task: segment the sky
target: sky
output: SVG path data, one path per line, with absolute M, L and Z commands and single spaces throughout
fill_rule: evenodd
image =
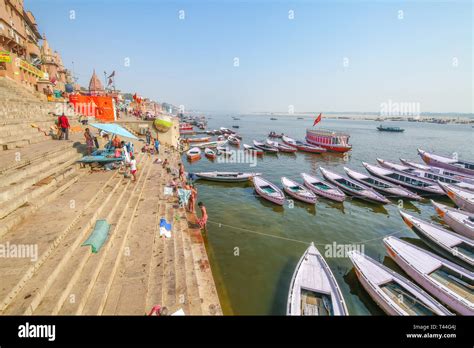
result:
M 421 112 L 474 112 L 473 64 L 473 5 L 471 1 L 318 1 L 263 1 L 211 0 L 193 1 L 111 0 L 25 0 L 25 8 L 33 12 L 41 33 L 45 33 L 51 47 L 59 51 L 67 68 L 73 69 L 80 85 L 87 86 L 93 70 L 103 79 L 103 73 L 115 71 L 117 88 L 159 101 L 182 105 L 187 110 L 230 112 L 328 112 L 332 111 L 379 112 L 383 103 L 417 103 Z

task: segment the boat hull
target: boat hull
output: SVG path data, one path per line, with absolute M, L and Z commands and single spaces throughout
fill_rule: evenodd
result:
M 428 165 L 447 169 L 456 172 L 469 175 L 470 176 L 474 176 L 474 169 L 471 169 L 463 167 L 458 166 L 438 160 L 425 151 L 418 150 L 418 152 L 424 162 Z M 445 159 L 449 160 L 449 157 Z
M 345 200 L 346 196 L 341 190 L 334 186 L 328 183 L 323 183 L 331 188 L 331 191 L 328 191 L 320 189 L 314 185 L 304 176 L 303 175 L 304 184 L 307 188 L 317 195 L 337 202 L 342 202 Z
M 448 225 L 456 232 L 466 237 L 470 238 L 474 240 L 474 222 L 470 228 L 467 221 L 463 221 L 463 214 L 467 219 L 470 215 L 461 211 L 457 212 L 450 209 L 447 209 L 442 205 L 431 200 L 431 202 L 437 213 L 444 221 Z
M 451 187 L 445 184 L 439 183 L 441 187 L 446 193 L 449 198 L 461 209 L 474 214 L 474 199 L 470 199 L 462 196 L 463 194 L 463 190 L 461 189 Z M 464 191 L 464 195 L 468 195 L 474 197 L 474 195 L 472 192 Z

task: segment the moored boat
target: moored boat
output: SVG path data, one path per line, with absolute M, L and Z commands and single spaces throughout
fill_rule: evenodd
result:
M 465 315 L 474 315 L 474 273 L 435 254 L 393 236 L 383 238 L 383 240 L 389 255 L 405 272 L 428 292 L 433 296 L 458 313 Z
M 237 138 L 231 135 L 229 135 L 227 139 L 229 143 L 230 144 L 236 146 L 240 146 L 240 140 Z
M 201 151 L 198 147 L 194 147 L 189 150 L 188 150 L 186 154 L 188 159 L 188 160 L 192 161 L 197 160 L 201 158 Z
M 267 145 L 272 146 L 276 148 L 281 152 L 288 153 L 294 153 L 298 150 L 297 149 L 291 146 L 286 145 L 278 142 L 267 139 L 266 142 Z
M 279 205 L 283 205 L 285 201 L 285 197 L 283 192 L 275 185 L 269 181 L 259 176 L 255 176 L 257 177 L 253 177 L 253 181 L 255 189 L 258 195 L 267 200 L 271 202 Z
M 345 193 L 335 186 L 326 181 L 321 180 L 318 178 L 313 176 L 306 173 L 301 173 L 305 186 L 313 192 L 318 195 L 337 202 L 343 202 L 346 197 Z
M 216 171 L 212 172 L 204 172 L 194 173 L 198 178 L 210 181 L 227 182 L 244 182 L 249 180 L 256 176 L 262 175 L 259 173 L 255 173 L 233 172 L 221 172 Z
M 423 150 L 418 149 L 418 153 L 426 164 L 437 167 L 445 168 L 457 172 L 470 175 L 470 176 L 474 176 L 474 162 L 470 162 L 451 158 L 433 154 Z
M 285 144 L 296 148 L 296 140 L 293 139 L 289 137 L 283 135 L 282 138 L 282 140 Z
M 198 143 L 193 145 L 196 147 L 200 147 L 199 148 L 203 149 L 207 147 L 208 148 L 215 148 L 219 146 L 223 146 L 228 142 L 225 140 L 221 141 L 215 141 L 203 143 Z
M 326 150 L 334 152 L 345 152 L 350 151 L 352 147 L 349 143 L 350 134 L 343 133 L 330 130 L 318 129 L 307 129 L 306 134 L 306 140 L 309 144 L 314 145 L 325 148 Z
M 276 148 L 272 146 L 266 145 L 265 143 L 259 142 L 255 140 L 253 140 L 253 142 L 254 146 L 264 151 L 269 153 L 273 153 L 275 154 L 279 152 L 280 151 Z
M 398 171 L 395 171 L 368 164 L 369 163 L 364 162 L 362 163 L 368 172 L 373 175 L 399 185 L 425 193 L 434 194 L 444 195 L 444 191 L 436 184 L 431 181 L 406 173 Z
M 367 186 L 371 187 L 375 189 L 391 196 L 417 200 L 422 200 L 422 197 L 411 191 L 400 186 L 379 178 L 357 172 L 346 167 L 344 167 L 344 170 L 349 177 Z
M 281 181 L 284 190 L 287 194 L 296 199 L 310 204 L 315 204 L 317 201 L 317 196 L 313 192 L 306 188 L 302 185 L 286 177 L 281 177 Z
M 401 211 L 399 212 L 406 225 L 422 238 L 426 240 L 431 244 L 452 256 L 457 260 L 468 266 L 474 266 L 474 241 L 466 237 L 457 234 L 432 223 L 424 221 L 418 218 Z
M 354 266 L 355 273 L 366 291 L 385 313 L 389 315 L 399 315 L 403 316 L 412 315 L 453 315 L 450 311 L 414 283 L 380 263 L 369 257 L 355 250 L 348 252 L 349 257 Z
M 264 151 L 260 149 L 253 146 L 247 144 L 243 144 L 243 146 L 244 150 L 248 151 L 257 155 L 258 156 L 262 156 L 264 153 Z
M 333 184 L 337 186 L 343 191 L 350 195 L 363 200 L 375 203 L 380 203 L 384 204 L 391 203 L 388 199 L 371 188 L 348 178 L 346 178 L 336 173 L 330 171 L 320 166 L 320 170 L 324 178 Z
M 210 137 L 202 137 L 198 138 L 186 138 L 185 140 L 189 143 L 201 143 L 208 142 L 210 139 Z
M 296 267 L 290 283 L 287 305 L 287 315 L 335 316 L 348 315 L 348 310 L 340 288 L 334 276 L 327 263 L 312 242 L 299 261 Z
M 454 178 L 454 179 L 472 184 L 474 184 L 474 176 L 471 176 L 443 168 L 426 165 L 414 162 L 401 158 L 400 157 L 400 161 L 406 166 L 422 170 L 431 172 L 437 174 Z
M 268 136 L 270 138 L 282 138 L 283 134 L 284 135 L 283 133 L 279 134 L 275 133 L 277 132 L 271 131 Z
M 439 185 L 453 202 L 460 208 L 471 213 L 474 213 L 474 193 L 470 191 L 467 191 L 451 185 L 439 182 Z
M 214 159 L 218 156 L 216 154 L 213 150 L 209 148 L 205 148 L 204 151 L 206 157 L 210 159 Z
M 455 231 L 460 234 L 464 236 L 474 240 L 474 214 L 466 212 L 460 209 L 455 209 L 434 201 L 432 199 L 431 202 L 437 213 L 444 221 L 447 224 Z
M 305 143 L 300 141 L 296 141 L 296 148 L 300 151 L 312 153 L 319 153 L 317 154 L 323 153 L 327 151 L 325 148 L 309 144 L 310 143 Z

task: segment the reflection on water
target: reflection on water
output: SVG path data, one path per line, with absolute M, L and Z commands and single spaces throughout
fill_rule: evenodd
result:
M 354 199 L 339 203 L 322 198 L 313 206 L 294 200 L 294 207 L 280 207 L 257 196 L 250 182 L 238 184 L 214 183 L 197 180 L 198 200 L 205 202 L 210 220 L 206 240 L 211 263 L 223 309 L 226 314 L 285 314 L 289 284 L 294 268 L 309 242 L 314 241 L 321 252 L 325 251 L 325 246 L 333 243 L 342 244 L 362 243 L 367 254 L 398 272 L 403 273 L 386 254 L 382 239 L 390 233 L 400 238 L 410 237 L 410 241 L 428 248 L 403 222 L 398 211 L 398 200 L 392 199 L 393 204 L 383 206 Z M 420 163 L 416 150 L 418 147 L 444 154 L 458 153 L 460 158 L 474 159 L 474 148 L 465 146 L 465 140 L 473 134 L 470 126 L 393 122 L 393 126 L 401 126 L 407 130 L 395 136 L 376 131 L 377 122 L 369 121 L 335 120 L 323 119 L 323 127 L 351 133 L 352 150 L 346 161 L 343 155 L 330 153 L 320 154 L 303 153 L 271 155 L 265 154 L 254 167 L 244 164 L 210 162 L 204 158 L 199 161 L 185 164 L 187 172 L 212 171 L 236 171 L 261 172 L 265 178 L 281 187 L 280 178 L 284 175 L 302 184 L 300 173 L 304 172 L 321 177 L 318 168 L 322 166 L 341 174 L 344 166 L 362 172 L 366 172 L 360 161 L 374 163 L 377 157 L 397 162 L 400 156 Z M 215 129 L 240 125 L 238 130 L 243 137 L 242 143 L 251 144 L 253 139 L 265 139 L 270 129 L 304 141 L 306 127 L 312 124 L 311 119 L 299 120 L 285 116 L 276 121 L 271 121 L 266 117 L 243 115 L 237 121 L 228 116 L 212 115 L 208 128 Z M 326 258 L 341 288 L 351 314 L 383 314 L 362 287 L 353 273 L 352 264 L 347 257 Z M 427 221 L 437 215 L 428 199 L 418 202 L 403 200 L 403 209 Z M 434 197 L 437 201 L 452 206 L 448 199 Z

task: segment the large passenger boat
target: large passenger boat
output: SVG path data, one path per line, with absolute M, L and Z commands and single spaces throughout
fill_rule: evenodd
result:
M 307 129 L 306 136 L 306 140 L 308 143 L 322 147 L 329 151 L 338 152 L 345 152 L 349 151 L 353 147 L 349 143 L 349 134 L 337 132 L 329 130 L 317 129 Z

